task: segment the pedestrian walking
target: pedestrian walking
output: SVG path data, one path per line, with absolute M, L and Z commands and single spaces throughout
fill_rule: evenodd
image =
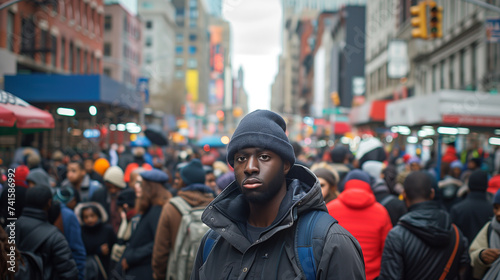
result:
M 295 164 L 295 158 L 293 149 L 286 135 L 286 124 L 282 117 L 275 113 L 267 110 L 257 110 L 245 116 L 236 129 L 228 146 L 227 160 L 234 169 L 236 180 L 211 202 L 203 214 L 202 219 L 211 229 L 203 238 L 190 279 L 361 279 L 365 278 L 363 259 L 361 249 L 354 237 L 329 216 L 326 210 L 318 180 L 308 168 Z

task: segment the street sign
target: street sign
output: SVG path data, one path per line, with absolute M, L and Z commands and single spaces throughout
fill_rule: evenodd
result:
M 494 19 L 486 19 L 486 33 L 487 41 L 490 42 L 494 43 L 496 42 L 500 42 L 500 18 L 496 18 Z
M 137 89 L 139 93 L 143 99 L 144 100 L 144 104 L 149 104 L 149 80 L 148 78 L 140 77 L 142 78 L 138 78 L 137 87 Z

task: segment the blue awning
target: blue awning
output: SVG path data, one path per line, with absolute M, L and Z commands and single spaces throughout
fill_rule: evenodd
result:
M 132 89 L 106 76 L 100 75 L 61 75 L 33 74 L 25 75 L 22 74 L 18 75 L 5 75 L 5 90 L 13 93 L 17 96 L 31 103 L 102 103 L 126 107 L 126 108 L 138 111 L 142 108 L 142 102 L 140 94 L 134 89 Z

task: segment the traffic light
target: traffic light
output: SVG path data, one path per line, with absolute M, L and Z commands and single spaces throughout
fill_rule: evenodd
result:
M 417 5 L 410 8 L 410 12 L 412 16 L 411 23 L 413 27 L 412 32 L 412 37 L 415 38 L 419 38 L 426 39 L 428 38 L 427 25 L 427 2 L 423 1 Z
M 430 34 L 429 34 L 431 38 L 441 38 L 442 36 L 442 12 L 443 8 L 437 5 L 436 1 L 432 1 L 428 3 L 430 10 L 429 26 L 430 28 Z

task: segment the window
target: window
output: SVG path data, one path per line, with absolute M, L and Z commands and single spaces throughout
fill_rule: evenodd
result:
M 45 64 L 46 62 L 46 54 L 45 50 L 47 49 L 47 43 L 48 33 L 46 30 L 42 30 L 41 33 L 40 43 L 40 47 L 42 50 L 42 52 L 40 52 L 40 56 L 42 64 Z
M 191 58 L 189 59 L 187 64 L 188 68 L 196 68 L 197 66 L 197 60 L 193 58 Z
M 147 36 L 146 38 L 145 45 L 148 47 L 152 46 L 153 42 L 153 40 L 151 36 Z
M 104 56 L 111 56 L 111 44 L 109 43 L 104 43 L 104 48 L 103 53 L 104 51 Z
M 32 58 L 34 58 L 34 52 L 30 52 L 26 53 L 26 51 L 33 50 L 35 49 L 35 40 L 34 36 L 31 35 L 36 33 L 35 32 L 35 25 L 32 19 L 28 19 L 24 18 L 22 20 L 22 24 L 21 31 L 22 29 L 21 38 L 21 53 L 23 53 L 28 56 Z
M 196 41 L 197 39 L 197 35 L 195 34 L 190 34 L 189 36 L 189 40 L 192 41 Z
M 189 15 L 191 20 L 192 19 L 197 19 L 199 15 L 198 10 L 196 9 L 191 9 Z
M 176 37 L 176 42 L 178 43 L 182 43 L 184 39 L 184 35 L 182 34 L 177 34 Z
M 471 68 L 470 66 L 471 72 L 471 83 L 475 85 L 477 80 L 477 44 L 473 44 L 471 48 Z
M 176 9 L 176 17 L 184 17 L 185 11 L 183 8 L 179 8 L 181 9 Z
M 189 49 L 188 50 L 189 54 L 196 54 L 197 49 L 196 46 L 189 46 Z
M 56 54 L 57 56 L 57 38 L 53 35 L 51 35 L 51 65 L 54 67 L 56 67 L 56 63 L 57 59 Z
M 183 47 L 181 46 L 177 46 L 176 49 L 176 54 L 182 54 L 183 52 Z
M 184 59 L 182 58 L 176 58 L 175 61 L 176 66 L 183 66 L 184 62 Z
M 13 51 L 13 47 L 14 43 L 13 44 L 14 32 L 14 14 L 10 11 L 9 10 L 7 17 L 7 49 L 11 51 Z
M 146 21 L 146 28 L 148 29 L 152 29 L 153 27 L 153 22 L 151 21 Z
M 94 73 L 94 57 L 93 53 L 91 53 L 90 60 L 90 69 L 91 73 Z
M 450 89 L 454 89 L 455 88 L 454 75 L 455 64 L 454 60 L 455 56 L 453 55 L 450 56 L 449 67 L 449 87 Z
M 197 4 L 197 0 L 189 0 L 189 4 L 190 8 L 197 8 L 198 2 Z
M 466 55 L 465 49 L 460 51 L 460 67 L 460 82 L 461 88 L 464 88 L 465 86 L 465 53 Z
M 103 70 L 103 74 L 109 77 L 111 77 L 111 73 L 112 73 L 110 68 L 104 68 Z
M 190 20 L 190 22 L 189 27 L 194 28 L 198 27 L 197 26 L 197 21 L 194 19 Z
M 112 16 L 110 15 L 106 15 L 105 17 L 104 26 L 104 30 L 106 31 L 110 31 L 112 28 Z
M 433 92 L 437 90 L 437 65 L 435 65 L 437 64 L 433 65 L 432 72 L 432 90 Z
M 442 61 L 440 67 L 440 89 L 444 89 L 445 87 L 445 61 Z
M 146 64 L 151 64 L 153 60 L 152 57 L 153 56 L 149 53 L 147 54 L 146 55 L 145 60 Z
M 176 71 L 175 73 L 175 77 L 176 79 L 180 79 L 184 78 L 184 72 L 182 71 Z
M 129 30 L 129 24 L 127 15 L 125 15 L 123 19 L 123 27 L 125 32 L 127 33 Z
M 61 69 L 65 70 L 66 62 L 66 42 L 65 38 L 61 38 L 61 52 L 60 50 L 61 56 Z
M 81 52 L 80 48 L 77 48 L 76 51 L 76 66 L 75 73 L 79 74 L 81 70 Z
M 84 51 L 83 54 L 83 60 L 84 72 L 82 73 L 87 74 L 89 70 L 88 60 L 87 51 Z

